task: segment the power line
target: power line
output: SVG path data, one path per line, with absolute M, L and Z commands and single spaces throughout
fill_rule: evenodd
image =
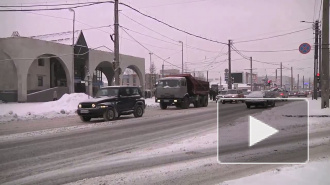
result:
M 123 15 L 127 18 L 139 25 L 157 34 L 174 42 L 176 43 L 172 43 L 172 44 L 180 46 L 182 45 L 176 44 L 178 41 L 165 35 L 150 28 L 137 21 L 122 13 L 120 14 Z M 218 51 L 205 50 L 205 49 L 200 48 L 196 47 L 186 44 L 187 48 L 192 49 L 198 50 L 206 52 L 218 53 Z M 147 36 L 150 37 L 152 36 Z M 141 34 L 140 32 L 139 34 Z
M 121 29 L 130 37 L 137 43 L 142 47 L 148 51 L 148 52 L 152 53 L 157 57 L 167 63 L 171 64 L 171 65 L 176 67 L 180 69 L 182 68 L 178 66 L 171 63 L 167 61 L 161 57 L 159 56 L 155 53 L 150 50 L 142 44 L 132 36 L 124 29 Z
M 191 36 L 205 40 L 216 43 L 227 45 L 227 43 L 222 42 L 215 40 L 200 36 L 189 32 L 173 26 L 158 19 L 144 13 L 143 13 L 140 11 L 136 9 L 131 6 L 124 3 L 118 3 L 129 8 L 138 13 L 142 15 L 158 22 L 171 28 L 181 32 L 187 34 Z
M 86 3 L 81 5 L 77 5 L 68 7 L 62 7 L 50 8 L 46 8 L 30 9 L 16 9 L 4 10 L 0 10 L 0 12 L 25 12 L 42 11 L 50 11 L 59 10 L 78 8 L 91 6 L 100 4 L 109 3 L 115 3 L 111 1 L 112 2 L 108 1 L 110 2 L 102 2 L 88 3 L 88 4 Z M 5 8 L 9 8 L 7 7 L 2 7 Z M 45 6 L 47 6 L 46 4 Z
M 273 36 L 262 38 L 256 39 L 246 40 L 235 42 L 234 43 L 236 44 L 241 43 L 252 42 L 264 40 L 269 39 L 280 37 L 296 33 L 304 31 L 311 29 L 313 28 L 306 28 L 304 29 L 299 30 L 286 33 Z
M 53 4 L 42 4 L 26 5 L 0 5 L 1 8 L 20 8 L 24 7 L 25 8 L 42 7 L 48 7 L 65 6 L 82 5 L 95 4 L 112 3 L 114 3 L 114 1 L 103 1 L 99 2 L 88 2 L 78 3 L 80 2 L 76 3 L 69 3 Z
M 200 2 L 207 1 L 211 1 L 209 0 L 199 0 L 197 1 L 189 1 L 185 2 L 173 3 L 169 4 L 155 5 L 151 6 L 141 7 L 141 9 L 149 8 L 158 7 L 168 6 L 172 5 L 183 4 L 187 4 Z

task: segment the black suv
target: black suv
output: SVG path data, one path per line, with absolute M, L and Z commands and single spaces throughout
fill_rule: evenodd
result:
M 77 112 L 80 117 L 82 121 L 86 122 L 91 120 L 91 118 L 103 118 L 107 121 L 114 120 L 122 115 L 134 114 L 135 117 L 142 117 L 144 112 L 145 106 L 145 101 L 142 95 L 142 91 L 138 87 L 124 86 L 110 86 L 106 87 L 99 89 L 99 90 L 94 98 L 88 101 L 79 103 Z

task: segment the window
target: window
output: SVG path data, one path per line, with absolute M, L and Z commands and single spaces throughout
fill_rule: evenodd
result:
M 43 76 L 38 76 L 38 86 L 41 87 L 43 86 Z
M 44 66 L 44 60 L 41 58 L 39 58 L 38 61 L 38 66 Z
M 127 82 L 125 83 L 129 84 L 129 75 L 127 79 L 126 78 Z
M 132 92 L 130 93 L 134 96 L 139 95 L 141 95 L 139 89 L 137 88 L 131 88 Z

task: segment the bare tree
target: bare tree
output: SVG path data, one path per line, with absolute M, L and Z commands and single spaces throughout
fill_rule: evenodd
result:
M 206 79 L 203 72 L 201 71 L 197 71 L 195 72 L 196 74 L 196 78 L 198 78 L 200 80 L 206 81 Z
M 150 74 L 156 74 L 156 69 L 157 71 L 155 64 L 152 62 L 150 66 Z

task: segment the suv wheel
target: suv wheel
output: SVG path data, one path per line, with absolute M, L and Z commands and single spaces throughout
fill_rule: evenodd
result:
M 91 119 L 91 117 L 87 116 L 80 116 L 81 121 L 85 122 L 89 122 Z
M 141 106 L 136 106 L 134 110 L 134 117 L 142 117 L 144 112 L 143 107 Z
M 160 103 L 160 108 L 163 109 L 167 109 L 167 104 L 165 103 Z
M 109 108 L 108 110 L 104 112 L 103 116 L 104 120 L 109 121 L 115 120 L 116 119 L 115 112 L 114 108 Z

